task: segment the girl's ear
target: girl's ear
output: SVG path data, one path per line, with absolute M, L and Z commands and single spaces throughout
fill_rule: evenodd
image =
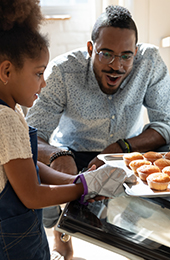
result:
M 87 47 L 90 58 L 92 56 L 93 46 L 92 42 L 90 41 L 87 42 Z
M 10 75 L 11 65 L 12 65 L 10 61 L 7 60 L 3 61 L 0 65 L 0 78 L 2 82 L 6 85 L 8 82 Z

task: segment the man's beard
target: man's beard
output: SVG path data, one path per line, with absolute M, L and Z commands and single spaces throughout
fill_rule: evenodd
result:
M 120 87 L 121 84 L 119 84 L 119 86 L 115 89 L 114 87 L 116 86 L 109 86 L 109 84 L 107 89 L 102 83 L 101 77 L 99 77 L 97 73 L 94 71 L 95 76 L 98 83 L 99 87 L 103 93 L 108 95 L 112 95 L 116 93 Z M 118 72 L 116 73 L 120 75 L 125 74 L 124 72 Z M 101 72 L 105 72 L 107 71 L 103 71 Z M 108 71 L 107 74 L 109 74 Z M 111 75 L 111 72 L 110 73 Z

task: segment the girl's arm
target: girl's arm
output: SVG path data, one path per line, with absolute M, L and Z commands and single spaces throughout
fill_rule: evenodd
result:
M 69 175 L 62 173 L 58 172 L 47 166 L 41 163 L 38 163 L 41 181 L 45 184 L 39 184 L 35 167 L 32 158 L 28 159 L 18 159 L 12 160 L 5 164 L 4 168 L 9 181 L 18 197 L 27 208 L 31 208 L 36 209 L 64 203 L 77 199 L 84 193 L 83 183 L 75 184 L 72 183 L 75 177 L 76 176 Z
M 47 184 L 61 185 L 62 184 L 69 184 L 73 183 L 73 182 L 76 177 L 75 175 L 72 175 L 65 173 L 57 171 L 50 167 L 49 167 L 43 163 L 42 163 L 38 161 L 37 164 L 39 168 L 39 173 L 41 180 L 42 183 Z

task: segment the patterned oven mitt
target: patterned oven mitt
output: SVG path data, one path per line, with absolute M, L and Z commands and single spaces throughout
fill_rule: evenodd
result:
M 74 183 L 77 183 L 82 182 L 82 183 L 84 187 L 84 194 L 81 196 L 80 201 L 81 204 L 87 204 L 86 201 L 91 198 L 93 198 L 97 195 L 101 195 L 107 197 L 112 197 L 116 196 L 122 192 L 124 191 L 123 184 L 124 182 L 129 183 L 136 183 L 137 178 L 136 177 L 132 172 L 132 174 L 127 176 L 126 172 L 122 169 L 117 167 L 109 166 L 111 165 L 104 164 L 104 165 L 95 170 L 91 171 L 87 171 L 78 175 L 74 181 Z

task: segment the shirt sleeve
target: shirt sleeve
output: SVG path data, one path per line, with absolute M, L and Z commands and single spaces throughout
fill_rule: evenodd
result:
M 169 100 L 170 92 L 170 77 L 168 71 L 168 70 L 157 49 L 155 49 L 153 60 L 150 61 L 153 63 L 153 69 L 151 72 L 151 78 L 147 90 L 144 101 L 144 105 L 146 106 L 150 123 L 144 126 L 143 131 L 147 129 L 148 128 L 152 128 L 161 134 L 166 141 L 167 145 L 170 141 L 170 98 Z
M 0 131 L 0 164 L 2 165 L 13 159 L 15 159 L 22 158 L 20 159 L 32 158 L 32 154 L 29 136 L 28 128 L 27 126 L 24 118 L 22 118 L 22 115 L 18 115 L 15 111 L 10 108 L 6 107 L 0 109 L 0 120 L 1 124 Z
M 47 86 L 42 90 L 40 95 L 39 96 L 39 97 L 32 108 L 30 108 L 27 114 L 26 119 L 27 123 L 32 126 L 36 128 L 37 128 L 37 135 L 42 138 L 46 141 L 49 142 L 49 140 L 53 132 L 56 128 L 57 127 L 61 117 L 66 105 L 66 93 L 64 81 L 64 76 L 62 70 L 59 66 L 54 65 L 54 63 L 52 63 L 51 68 L 48 68 L 49 73 L 46 83 L 47 81 Z

